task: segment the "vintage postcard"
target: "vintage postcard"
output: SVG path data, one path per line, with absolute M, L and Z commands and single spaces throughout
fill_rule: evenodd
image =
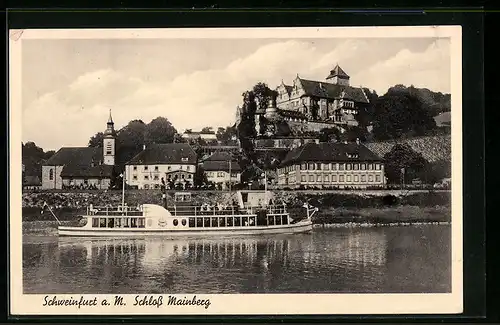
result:
M 214 315 L 457 314 L 463 312 L 462 233 L 462 50 L 460 26 L 389 27 L 269 28 L 102 29 L 10 30 L 9 48 L 10 194 L 10 311 L 12 315 Z

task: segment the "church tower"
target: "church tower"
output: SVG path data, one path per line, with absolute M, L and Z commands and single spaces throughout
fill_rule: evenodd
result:
M 345 86 L 349 86 L 349 82 L 350 76 L 345 73 L 339 66 L 337 63 L 336 66 L 331 70 L 329 76 L 325 79 L 331 82 L 329 83 Z
M 110 109 L 109 118 L 107 123 L 107 127 L 104 133 L 103 144 L 103 156 L 105 165 L 115 165 L 115 136 L 114 123 L 111 115 L 111 111 Z

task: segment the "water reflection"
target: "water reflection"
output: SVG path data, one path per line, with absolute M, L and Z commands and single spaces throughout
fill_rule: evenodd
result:
M 185 239 L 81 239 L 61 238 L 41 243 L 25 241 L 23 247 L 24 293 L 172 293 L 181 292 L 214 293 L 291 292 L 396 292 L 449 291 L 449 265 L 444 262 L 449 254 L 446 248 L 446 235 L 449 241 L 449 228 L 427 232 L 423 242 L 421 231 L 400 228 L 399 233 L 389 229 L 349 229 L 319 230 L 312 233 L 266 237 Z M 434 267 L 434 271 L 416 264 L 412 260 Z M 406 279 L 398 284 L 393 279 Z M 443 247 L 434 246 L 433 242 Z

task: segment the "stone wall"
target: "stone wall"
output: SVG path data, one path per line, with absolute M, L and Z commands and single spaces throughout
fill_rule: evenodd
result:
M 319 132 L 322 130 L 320 129 L 329 128 L 336 128 L 340 130 L 342 132 L 344 132 L 344 129 L 340 126 L 336 124 L 331 123 L 317 122 L 301 122 L 289 121 L 287 122 L 292 132 L 292 133 L 296 134 L 302 132 Z
M 63 168 L 63 166 L 42 166 L 42 189 L 61 189 L 63 183 L 62 179 L 60 175 Z M 54 171 L 53 172 L 53 177 L 54 178 L 50 179 L 50 170 Z

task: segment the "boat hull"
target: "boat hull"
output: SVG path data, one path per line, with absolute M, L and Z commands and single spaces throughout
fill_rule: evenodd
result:
M 191 236 L 229 236 L 276 234 L 301 233 L 312 231 L 312 221 L 308 220 L 293 224 L 285 225 L 258 227 L 229 227 L 211 228 L 205 227 L 181 229 L 155 229 L 135 228 L 131 229 L 115 228 L 97 228 L 69 227 L 59 227 L 58 232 L 59 236 L 90 237 L 140 237 L 149 236 L 168 237 Z

